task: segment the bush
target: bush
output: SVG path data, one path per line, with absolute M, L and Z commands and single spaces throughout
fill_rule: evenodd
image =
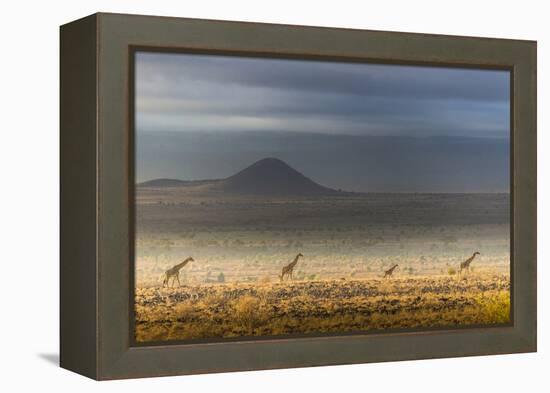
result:
M 262 315 L 260 310 L 261 302 L 258 298 L 251 296 L 243 296 L 235 302 L 234 308 L 235 310 L 235 317 L 242 327 L 249 330 L 254 328 L 260 324 L 263 320 Z
M 457 270 L 452 267 L 449 267 L 448 270 L 448 274 L 450 275 L 454 275 L 458 272 L 455 271 Z
M 174 312 L 177 317 L 177 319 L 181 320 L 185 320 L 191 318 L 195 311 L 193 305 L 186 303 L 182 304 L 179 304 L 174 307 Z
M 510 323 L 510 296 L 509 292 L 501 292 L 491 297 L 483 296 L 479 296 L 476 300 L 480 307 L 480 320 L 484 321 L 487 324 L 495 324 Z
M 223 272 L 222 273 L 221 271 L 217 277 L 217 281 L 220 283 L 224 283 L 225 281 L 225 276 Z

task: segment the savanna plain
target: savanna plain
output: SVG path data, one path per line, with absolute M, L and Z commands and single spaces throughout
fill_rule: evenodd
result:
M 136 188 L 135 338 L 137 342 L 153 342 L 173 340 L 218 339 L 244 337 L 332 334 L 350 332 L 376 332 L 400 329 L 451 328 L 485 325 L 499 325 L 510 323 L 510 220 L 508 194 L 343 194 L 293 197 L 287 196 L 267 197 L 201 192 L 199 187 L 144 187 Z M 186 260 L 185 264 L 166 280 L 166 271 Z M 460 265 L 473 256 L 468 270 Z M 295 261 L 290 273 L 283 268 Z

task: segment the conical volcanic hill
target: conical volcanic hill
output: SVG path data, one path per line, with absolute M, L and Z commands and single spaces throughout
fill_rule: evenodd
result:
M 224 179 L 216 180 L 185 181 L 173 179 L 157 179 L 138 184 L 138 187 L 199 187 L 204 191 L 234 195 L 250 195 L 279 197 L 290 196 L 323 196 L 336 195 L 344 193 L 323 186 L 310 179 L 281 160 L 276 158 L 264 158 L 235 174 Z

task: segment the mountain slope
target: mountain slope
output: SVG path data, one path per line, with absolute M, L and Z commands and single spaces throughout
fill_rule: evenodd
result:
M 214 187 L 228 193 L 237 194 L 264 195 L 282 196 L 287 195 L 314 196 L 321 195 L 332 195 L 338 192 L 329 188 L 319 185 L 284 162 L 276 158 L 265 158 L 244 169 L 236 174 L 213 186 Z
M 184 180 L 164 178 L 160 178 L 147 181 L 137 184 L 138 187 L 160 188 L 181 187 L 198 186 L 215 183 L 220 181 L 220 179 L 206 180 L 184 181 Z
M 184 181 L 175 179 L 156 179 L 138 184 L 138 187 L 160 188 L 167 187 L 183 187 L 189 190 L 194 189 L 199 189 L 203 192 L 224 193 L 234 195 L 283 196 L 318 196 L 339 195 L 345 193 L 322 186 L 305 176 L 278 158 L 264 158 L 228 178 L 217 180 Z

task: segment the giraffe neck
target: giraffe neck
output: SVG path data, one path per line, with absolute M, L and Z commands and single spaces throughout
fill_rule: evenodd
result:
M 293 267 L 297 264 L 299 257 L 299 255 L 297 255 L 293 261 L 294 262 L 291 262 L 290 266 Z
M 190 258 L 188 258 L 186 259 L 182 262 L 176 265 L 174 268 L 178 270 L 185 266 L 188 262 L 189 262 Z
M 470 258 L 468 262 L 470 263 L 474 260 L 477 255 L 478 254 L 473 254 L 471 258 Z

